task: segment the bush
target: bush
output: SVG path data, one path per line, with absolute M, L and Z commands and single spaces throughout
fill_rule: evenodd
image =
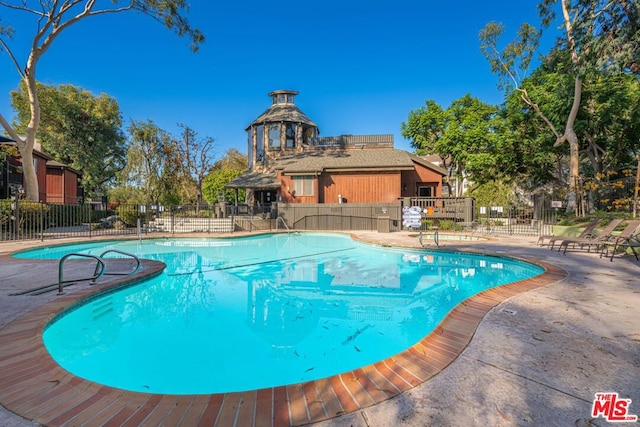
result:
M 439 228 L 442 230 L 446 230 L 461 231 L 463 228 L 463 226 L 457 223 L 453 220 L 441 220 Z
M 119 205 L 116 210 L 117 214 L 122 222 L 123 222 L 129 226 L 137 226 L 137 220 L 144 218 L 144 214 L 140 212 L 138 205 Z
M 115 210 L 108 209 L 110 210 L 95 210 L 91 211 L 91 215 L 90 222 L 93 223 L 98 223 L 102 220 L 116 214 Z
M 10 219 L 12 214 L 11 201 L 10 199 L 4 199 L 0 200 L 0 225 L 4 225 L 4 224 L 9 222 Z
M 43 205 L 44 208 L 49 210 L 45 216 L 45 227 L 53 226 L 60 227 L 76 226 L 87 222 L 90 218 L 90 207 L 87 205 L 61 205 L 54 204 L 50 205 Z

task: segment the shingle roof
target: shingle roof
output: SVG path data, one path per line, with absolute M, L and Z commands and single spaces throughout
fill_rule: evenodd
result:
M 246 188 L 269 189 L 280 188 L 281 184 L 276 179 L 276 173 L 263 173 L 246 171 L 242 174 L 230 182 L 224 187 L 231 188 Z
M 82 172 L 79 171 L 66 164 L 53 160 L 47 160 L 46 162 L 46 166 L 55 168 L 66 169 L 71 171 L 79 175 L 82 175 Z
M 301 123 L 316 127 L 318 126 L 294 104 L 290 103 L 284 104 L 273 104 L 263 113 L 250 124 L 245 130 L 247 130 L 252 126 L 266 123 L 277 122 L 284 122 Z
M 274 163 L 273 168 L 285 174 L 300 173 L 319 173 L 325 171 L 329 172 L 340 170 L 413 170 L 415 161 L 445 176 L 446 171 L 405 151 L 396 149 L 353 149 L 351 150 L 323 150 L 301 153 L 277 159 Z

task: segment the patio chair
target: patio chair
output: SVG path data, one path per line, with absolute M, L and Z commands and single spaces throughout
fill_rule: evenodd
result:
M 609 257 L 609 249 L 612 245 L 610 261 L 612 261 L 617 249 L 620 248 L 631 248 L 636 260 L 639 260 L 638 254 L 635 248 L 640 246 L 640 220 L 628 221 L 628 223 L 624 230 L 613 240 L 606 243 L 604 249 L 599 256 Z
M 598 249 L 602 248 L 603 244 L 616 237 L 612 233 L 623 220 L 619 219 L 614 219 L 598 234 L 592 237 L 583 238 L 577 237 L 564 237 L 559 245 L 558 252 L 562 251 L 565 255 L 569 244 L 572 244 L 574 248 L 577 244 L 581 248 L 587 247 L 587 251 L 590 252 L 592 246 Z
M 583 238 L 591 238 L 595 236 L 594 231 L 597 226 L 600 222 L 600 218 L 592 221 L 587 224 L 582 232 L 576 237 Z M 544 246 L 544 240 L 548 239 L 547 245 L 552 249 L 553 249 L 556 241 L 562 240 L 568 236 L 543 235 L 542 235 L 538 239 L 537 244 L 540 246 Z

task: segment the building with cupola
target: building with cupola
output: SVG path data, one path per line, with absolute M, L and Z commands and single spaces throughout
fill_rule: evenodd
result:
M 440 197 L 442 193 L 442 178 L 448 174 L 446 170 L 408 152 L 394 148 L 393 134 L 321 136 L 317 124 L 295 104 L 296 90 L 278 90 L 267 94 L 271 99 L 271 105 L 246 127 L 247 136 L 248 170 L 226 186 L 231 188 L 247 190 L 246 202 L 251 205 L 268 206 L 275 202 L 294 203 L 390 203 L 404 197 Z

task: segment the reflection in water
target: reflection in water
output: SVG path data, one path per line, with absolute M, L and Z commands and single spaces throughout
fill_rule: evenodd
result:
M 430 332 L 455 305 L 481 290 L 541 273 L 537 267 L 507 259 L 446 252 L 397 251 L 355 243 L 347 237 L 316 233 L 267 236 L 253 238 L 206 240 L 201 239 L 165 240 L 136 243 L 119 243 L 117 248 L 147 258 L 161 260 L 167 264 L 166 272 L 154 279 L 92 301 L 58 320 L 45 331 L 45 344 L 59 364 L 75 374 L 101 383 L 131 390 L 164 393 L 207 393 L 246 390 L 305 381 L 347 371 L 385 358 L 404 350 Z M 86 250 L 101 251 L 94 247 Z

